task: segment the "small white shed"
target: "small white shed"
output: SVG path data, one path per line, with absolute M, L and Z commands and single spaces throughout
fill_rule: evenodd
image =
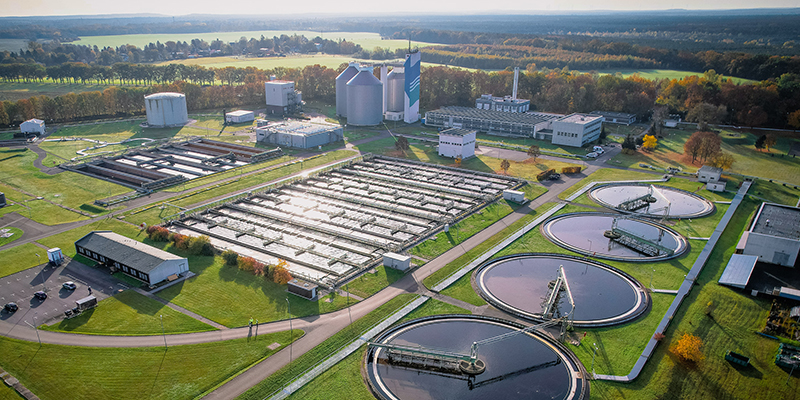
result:
M 230 112 L 225 114 L 226 123 L 244 123 L 254 121 L 254 112 L 245 110 L 238 110 Z
M 411 263 L 411 258 L 412 257 L 394 253 L 385 253 L 383 256 L 383 265 L 388 267 L 402 271 L 406 271 L 410 269 Z
M 34 118 L 26 121 L 20 124 L 20 128 L 22 133 L 34 133 L 38 135 L 41 135 L 45 133 L 45 122 L 42 120 Z
M 520 204 L 525 202 L 524 192 L 520 191 L 510 190 L 504 190 L 503 193 L 503 199 L 514 202 Z
M 725 190 L 726 186 L 726 181 L 722 180 L 723 181 L 715 182 L 708 182 L 706 186 L 706 189 L 710 191 L 717 192 L 722 192 Z

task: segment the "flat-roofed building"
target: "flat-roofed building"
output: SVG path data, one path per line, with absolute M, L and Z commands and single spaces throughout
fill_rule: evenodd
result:
M 225 119 L 226 123 L 243 123 L 250 122 L 254 121 L 254 112 L 245 110 L 235 110 L 237 111 L 232 111 L 225 114 Z
M 302 111 L 302 92 L 295 90 L 295 82 L 282 80 L 270 80 L 265 83 L 266 110 L 267 114 L 276 115 L 294 114 Z
M 485 94 L 476 100 L 476 108 L 478 109 L 517 113 L 523 113 L 530 110 L 530 100 L 520 99 L 514 99 L 512 96 L 496 97 L 490 94 Z
M 45 121 L 38 119 L 34 118 L 21 123 L 20 126 L 21 132 L 24 134 L 28 134 L 30 133 L 38 135 L 43 135 L 45 132 Z
M 552 122 L 552 143 L 554 144 L 575 147 L 582 147 L 588 143 L 592 142 L 599 139 L 602 128 L 603 117 L 596 115 L 574 113 Z
M 257 141 L 281 146 L 299 148 L 310 148 L 324 145 L 341 140 L 343 140 L 343 129 L 341 125 L 324 123 L 291 121 L 268 123 L 267 125 L 256 128 L 256 135 Z
M 438 154 L 444 157 L 457 158 L 460 156 L 463 160 L 475 155 L 476 131 L 467 129 L 451 128 L 439 132 L 439 141 Z
M 748 231 L 744 232 L 737 248 L 737 253 L 758 256 L 759 261 L 792 267 L 796 264 L 800 250 L 800 208 L 772 203 L 762 203 Z
M 468 129 L 491 134 L 519 136 L 542 139 L 537 135 L 540 131 L 549 129 L 553 121 L 557 119 L 560 115 L 540 113 L 514 113 L 455 106 L 450 106 L 426 112 L 425 125 L 441 128 L 451 128 Z
M 593 111 L 589 114 L 602 116 L 604 118 L 604 122 L 629 125 L 636 122 L 636 115 L 634 114 L 606 111 Z
M 117 269 L 127 275 L 151 285 L 164 281 L 172 275 L 178 275 L 189 271 L 187 259 L 145 244 L 110 231 L 92 231 L 74 243 L 78 254 Z
M 715 167 L 704 165 L 698 171 L 697 176 L 699 182 L 709 183 L 710 182 L 716 182 L 720 181 L 721 175 L 723 171 L 722 168 Z

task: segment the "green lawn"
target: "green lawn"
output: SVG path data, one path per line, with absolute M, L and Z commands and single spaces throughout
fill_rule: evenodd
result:
M 240 339 L 195 345 L 171 346 L 166 350 L 162 347 L 140 348 L 98 348 L 55 345 L 21 341 L 2 337 L 0 343 L 0 365 L 40 398 L 45 400 L 78 399 L 190 399 L 199 397 L 207 391 L 257 362 L 275 353 L 289 343 L 289 332 L 261 335 L 255 340 Z M 277 341 L 282 347 L 270 351 L 266 346 Z
M 101 91 L 113 85 L 105 84 L 98 84 L 60 83 L 49 80 L 42 82 L 3 82 L 0 86 L 0 99 L 7 101 L 15 101 L 23 99 L 28 99 L 35 96 L 45 95 L 51 98 L 69 93 L 78 93 L 90 91 Z M 19 51 L 18 47 L 14 52 Z M 1 42 L 6 39 L 0 39 Z M 26 43 L 24 47 L 28 48 Z
M 442 254 L 451 248 L 461 243 L 470 237 L 486 228 L 505 217 L 521 206 L 515 203 L 502 199 L 463 219 L 450 227 L 449 232 L 440 232 L 429 240 L 424 241 L 416 246 L 411 251 L 412 254 L 425 259 L 432 259 Z M 532 200 L 548 190 L 540 185 L 533 185 L 528 185 L 523 188 L 526 192 L 526 199 Z
M 4 233 L 13 235 L 6 238 L 0 237 L 0 246 L 8 244 L 18 239 L 22 236 L 24 232 L 20 229 L 15 227 L 7 227 L 0 230 L 8 230 Z
M 164 332 L 171 334 L 216 330 L 216 328 L 194 319 L 170 308 L 157 301 L 142 295 L 132 290 L 126 290 L 98 303 L 98 306 L 71 319 L 65 319 L 59 323 L 47 326 L 42 325 L 39 329 L 75 333 L 109 335 L 162 335 L 162 315 Z
M 317 315 L 347 307 L 346 297 L 336 295 L 332 302 L 327 302 L 328 297 L 314 301 L 309 301 L 296 296 L 289 296 L 285 285 L 279 285 L 250 273 L 241 271 L 235 267 L 225 266 L 221 257 L 196 256 L 188 256 L 190 269 L 196 276 L 160 291 L 158 296 L 187 309 L 228 327 L 237 327 L 246 325 L 251 317 L 262 322 L 267 322 L 286 319 L 290 317 L 287 311 L 286 297 L 290 299 L 291 304 L 292 318 Z M 174 252 L 179 255 L 186 256 L 178 251 Z
M 703 76 L 703 73 L 687 71 L 660 69 L 645 69 L 641 70 L 605 70 L 583 71 L 572 71 L 575 72 L 586 73 L 593 72 L 601 75 L 610 74 L 620 74 L 624 77 L 628 77 L 634 75 L 638 75 L 648 80 L 665 79 L 682 79 L 688 76 Z M 732 79 L 735 84 L 747 84 L 756 83 L 756 81 L 743 78 L 729 77 L 723 77 L 725 78 Z
M 244 189 L 265 184 L 270 181 L 278 179 L 308 169 L 354 156 L 353 152 L 349 150 L 338 150 L 302 162 L 298 161 L 274 168 L 262 173 L 255 174 L 222 184 L 195 191 L 168 199 L 164 203 L 177 206 L 188 208 L 213 198 Z M 173 207 L 159 208 L 163 203 L 158 203 L 126 213 L 125 218 L 138 224 L 143 222 L 152 225 L 162 223 L 161 219 L 177 213 L 177 209 Z
M 75 209 L 90 206 L 95 199 L 129 192 L 128 188 L 72 172 L 64 172 L 54 175 L 48 175 L 40 171 L 33 166 L 33 162 L 38 156 L 30 150 L 0 150 L 0 179 L 3 183 L 3 188 L 7 187 L 14 191 L 6 194 L 14 201 L 23 204 L 31 209 L 31 215 L 33 219 L 44 224 L 51 225 L 83 219 L 81 215 L 62 208 L 47 202 L 47 201 Z M 34 199 L 24 193 L 42 197 L 45 202 Z
M 766 179 L 774 179 L 800 186 L 800 158 L 786 156 L 793 143 L 799 142 L 800 138 L 797 134 L 787 133 L 780 133 L 776 136 L 779 143 L 768 152 L 765 150 L 759 151 L 754 146 L 755 141 L 763 132 L 753 134 L 746 131 L 739 131 L 723 129 L 719 132 L 722 139 L 722 151 L 732 155 L 736 161 L 728 172 L 760 177 Z M 663 138 L 658 140 L 658 147 L 651 153 L 639 151 L 632 155 L 619 154 L 607 162 L 613 165 L 634 168 L 640 168 L 638 163 L 646 163 L 660 168 L 675 167 L 680 167 L 687 172 L 694 172 L 702 166 L 702 161 L 698 160 L 693 163 L 690 156 L 684 157 L 684 144 L 695 130 L 665 129 Z
M 479 133 L 476 138 L 481 141 L 478 145 L 485 145 L 484 142 L 490 142 L 499 146 L 508 145 L 515 145 L 527 147 L 533 145 L 537 145 L 543 150 L 572 155 L 586 155 L 587 151 L 585 148 L 555 145 L 544 140 L 539 140 L 527 138 L 520 138 L 502 137 L 483 133 Z
M 494 235 L 455 260 L 433 273 L 423 280 L 423 284 L 428 288 L 432 288 L 438 283 L 446 278 L 483 253 L 487 251 L 514 232 L 520 229 L 544 212 L 553 207 L 554 203 L 546 203 L 520 219 L 502 231 Z
M 371 400 L 375 398 L 364 383 L 360 372 L 366 346 L 362 347 L 288 397 L 289 400 L 295 399 L 324 400 L 338 398 L 340 393 L 347 393 L 348 400 Z M 402 319 L 401 322 L 430 315 L 449 314 L 470 314 L 467 310 L 441 302 L 437 300 L 431 299 Z
M 405 273 L 392 268 L 387 268 L 382 265 L 375 268 L 375 273 L 367 272 L 350 281 L 343 289 L 357 296 L 364 298 L 368 297 L 374 294 L 403 277 Z
M 109 230 L 129 238 L 142 240 L 146 237 L 146 233 L 141 233 L 139 228 L 130 224 L 113 219 L 105 218 L 77 228 L 36 241 L 50 248 L 57 247 L 61 249 L 65 256 L 70 257 L 75 257 L 76 252 L 74 243 L 79 239 L 92 231 L 105 230 Z
M 365 316 L 353 322 L 353 324 L 342 330 L 333 334 L 330 338 L 306 353 L 298 357 L 290 364 L 285 366 L 242 394 L 238 399 L 247 399 L 262 400 L 286 386 L 308 370 L 337 352 L 377 324 L 415 299 L 418 295 L 412 294 L 401 294 L 377 308 Z M 353 390 L 360 390 L 356 385 Z
M 34 267 L 47 261 L 47 251 L 41 248 L 32 243 L 27 243 L 4 250 L 0 251 L 0 277 L 6 276 Z

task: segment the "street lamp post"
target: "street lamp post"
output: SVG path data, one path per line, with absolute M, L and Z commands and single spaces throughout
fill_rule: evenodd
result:
M 593 343 L 593 355 L 591 367 L 592 373 L 592 377 L 593 379 L 595 374 L 594 365 L 596 355 L 597 349 L 596 343 Z
M 167 350 L 167 342 L 166 340 L 164 327 L 163 322 L 163 315 L 160 315 L 160 318 L 162 330 L 162 335 L 164 339 L 165 346 L 165 350 Z
M 650 285 L 649 285 L 652 290 L 653 288 L 653 283 L 652 283 L 654 275 L 655 269 L 653 269 L 652 268 L 651 273 Z
M 33 316 L 34 324 L 34 328 L 36 332 L 38 341 L 41 348 L 41 340 L 38 331 L 38 324 L 36 320 L 36 315 Z
M 293 353 L 292 355 L 293 347 L 293 336 L 292 319 L 289 298 L 288 300 L 288 296 L 286 299 L 287 304 L 287 308 L 289 316 L 290 332 L 290 363 L 292 362 L 293 358 Z

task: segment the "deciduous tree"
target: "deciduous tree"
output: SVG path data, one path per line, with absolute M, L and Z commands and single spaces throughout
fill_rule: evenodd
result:
M 657 140 L 656 136 L 652 135 L 645 135 L 643 139 L 643 143 L 642 147 L 647 151 L 651 151 L 656 148 L 657 144 Z
M 403 151 L 409 150 L 410 146 L 408 141 L 405 136 L 401 136 L 396 140 L 395 145 L 396 149 Z
M 702 340 L 698 337 L 689 333 L 686 333 L 671 347 L 671 351 L 677 355 L 683 360 L 695 363 L 702 361 L 705 357 L 700 349 L 702 345 Z
M 280 260 L 278 264 L 273 268 L 273 280 L 276 284 L 282 285 L 286 284 L 293 279 L 293 278 L 287 268 L 288 266 L 285 260 Z
M 773 135 L 767 135 L 767 136 L 764 142 L 765 147 L 766 147 L 768 152 L 769 152 L 771 147 L 773 147 L 777 144 L 777 140 L 775 136 Z
M 527 152 L 527 155 L 533 158 L 535 163 L 537 159 L 541 154 L 541 150 L 539 146 L 535 145 L 531 145 Z
M 723 170 L 727 170 L 731 168 L 735 161 L 735 158 L 731 154 L 720 152 L 710 158 L 705 164 L 715 167 L 722 168 Z
M 759 136 L 754 144 L 755 148 L 759 150 L 763 149 L 765 147 L 766 135 L 763 135 Z
M 509 173 L 507 172 L 510 167 L 510 163 L 507 159 L 503 159 L 500 165 L 500 167 L 504 172 L 505 174 Z

